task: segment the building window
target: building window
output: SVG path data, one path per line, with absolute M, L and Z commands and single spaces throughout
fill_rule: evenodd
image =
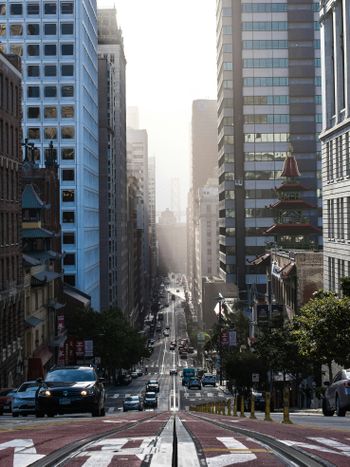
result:
M 75 158 L 75 152 L 74 148 L 62 148 L 61 151 L 61 159 L 64 160 L 74 160 Z
M 63 260 L 63 264 L 67 266 L 68 265 L 72 266 L 75 265 L 75 253 L 65 253 L 64 256 Z
M 62 106 L 61 109 L 61 118 L 74 118 L 74 107 L 72 106 Z
M 61 86 L 61 97 L 74 97 L 74 87 L 70 85 L 65 85 L 67 86 Z
M 61 68 L 61 75 L 64 76 L 73 76 L 74 74 L 74 66 L 72 64 L 62 65 Z
M 44 11 L 46 15 L 51 15 L 56 14 L 56 3 L 50 2 L 52 3 L 45 3 L 44 6 Z
M 61 44 L 61 55 L 66 56 L 72 56 L 74 52 L 74 49 L 73 44 Z
M 75 212 L 73 211 L 63 211 L 62 214 L 62 222 L 65 223 L 74 223 L 75 221 Z
M 39 3 L 31 3 L 27 4 L 27 15 L 39 15 L 40 12 Z
M 30 77 L 39 77 L 40 75 L 40 68 L 39 66 L 29 65 L 31 66 L 27 66 L 27 76 Z
M 28 86 L 27 89 L 27 97 L 40 97 L 40 90 L 39 86 Z
M 19 24 L 11 24 L 10 27 L 10 35 L 13 36 L 22 36 L 23 34 L 23 26 Z
M 36 24 L 28 24 L 27 27 L 27 34 L 30 35 L 39 35 L 40 33 L 40 25 L 35 23 Z
M 39 56 L 40 49 L 38 44 L 31 44 L 27 46 L 27 55 L 30 56 Z
M 73 232 L 63 232 L 63 244 L 75 244 L 75 233 Z
M 52 157 L 56 159 L 57 159 L 57 149 L 55 148 L 45 148 L 45 153 L 44 151 L 45 156 L 45 160 L 46 160 Z
M 73 35 L 74 28 L 73 27 L 73 23 L 61 23 L 61 34 L 64 35 Z
M 46 44 L 44 47 L 44 55 L 47 56 L 55 56 L 56 54 L 56 45 L 54 44 Z
M 28 119 L 36 119 L 40 118 L 40 107 L 28 107 L 27 111 L 27 115 Z
M 57 91 L 56 86 L 45 86 L 44 89 L 44 93 L 45 97 L 52 98 L 57 96 Z
M 6 34 L 6 24 L 0 24 L 0 36 L 5 36 Z
M 10 15 L 22 15 L 23 13 L 23 7 L 21 3 L 13 3 L 11 4 L 10 5 Z
M 69 275 L 65 274 L 64 277 L 64 283 L 68 284 L 72 286 L 75 286 L 76 284 L 75 275 Z
M 48 106 L 44 107 L 44 114 L 45 118 L 50 119 L 56 119 L 57 117 L 57 111 L 56 107 L 52 106 Z
M 62 190 L 62 202 L 74 202 L 75 198 L 75 190 L 71 189 L 67 190 Z
M 50 77 L 55 77 L 57 74 L 57 70 L 56 65 L 46 65 L 44 69 L 44 72 L 45 76 Z
M 30 127 L 27 131 L 27 135 L 28 139 L 40 139 L 40 128 L 36 128 Z
M 62 2 L 61 5 L 61 13 L 64 14 L 73 14 L 74 11 L 73 6 L 73 2 Z
M 63 169 L 62 172 L 62 180 L 65 181 L 74 181 L 75 177 L 75 173 L 73 169 Z
M 73 139 L 75 136 L 75 128 L 72 126 L 68 126 L 70 127 L 61 127 L 61 138 L 64 139 Z
M 11 53 L 12 53 L 19 56 L 23 56 L 23 45 L 21 44 L 12 44 L 10 48 Z
M 46 139 L 53 140 L 57 139 L 57 128 L 53 127 L 46 127 L 44 130 L 44 138 Z
M 47 35 L 56 35 L 57 31 L 57 27 L 56 24 L 49 23 L 45 23 L 47 24 L 44 24 L 44 34 Z

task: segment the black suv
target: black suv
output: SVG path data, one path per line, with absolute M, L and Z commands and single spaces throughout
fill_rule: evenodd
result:
M 57 367 L 47 373 L 45 380 L 41 382 L 41 386 L 36 397 L 36 417 L 42 417 L 46 414 L 51 417 L 57 414 L 76 413 L 90 413 L 94 416 L 105 416 L 105 391 L 103 383 L 104 379 L 97 376 L 94 368 L 86 366 L 70 366 L 68 367 Z

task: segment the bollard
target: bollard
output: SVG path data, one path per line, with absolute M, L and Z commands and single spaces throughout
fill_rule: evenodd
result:
M 255 412 L 255 396 L 252 392 L 251 396 L 251 400 L 250 415 L 250 419 L 256 419 Z
M 289 388 L 287 387 L 285 387 L 283 393 L 283 416 L 282 423 L 287 424 L 292 424 L 292 421 L 290 420 L 289 413 Z
M 227 415 L 230 416 L 231 416 L 231 399 L 228 399 L 227 402 Z
M 242 393 L 241 397 L 240 410 L 240 417 L 245 417 L 245 416 L 244 409 L 245 411 L 244 404 L 244 397 Z
M 219 414 L 219 406 L 217 402 L 215 404 L 215 413 L 216 415 Z
M 234 398 L 233 409 L 233 416 L 237 417 L 237 396 L 236 394 Z
M 265 416 L 264 420 L 267 421 L 273 421 L 270 415 L 270 403 L 271 399 L 270 398 L 270 394 L 269 392 L 265 392 Z

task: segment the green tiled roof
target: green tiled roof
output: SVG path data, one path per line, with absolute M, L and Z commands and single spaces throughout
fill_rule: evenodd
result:
M 54 233 L 46 229 L 42 228 L 30 228 L 28 229 L 22 229 L 22 237 L 25 238 L 52 238 L 54 235 Z
M 34 188 L 32 184 L 27 184 L 24 188 L 22 195 L 22 208 L 27 209 L 42 209 L 45 205 L 45 204 L 40 198 Z

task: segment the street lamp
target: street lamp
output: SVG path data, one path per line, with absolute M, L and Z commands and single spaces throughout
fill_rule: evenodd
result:
M 222 323 L 222 302 L 225 300 L 221 293 L 219 293 L 217 299 L 219 306 L 219 351 L 220 367 L 219 372 L 220 382 L 220 386 L 222 386 L 223 378 L 223 372 L 222 351 Z

